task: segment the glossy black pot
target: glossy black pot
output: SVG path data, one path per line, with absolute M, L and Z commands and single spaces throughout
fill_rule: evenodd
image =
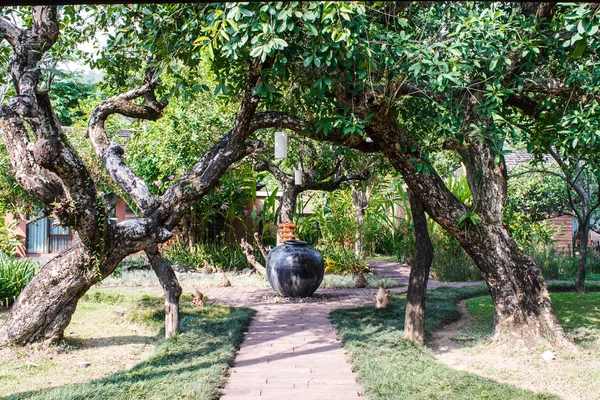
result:
M 312 295 L 322 282 L 324 275 L 324 262 L 323 258 L 319 252 L 304 241 L 294 240 L 289 240 L 271 250 L 267 258 L 266 267 L 267 277 L 272 288 L 282 296 L 287 297 L 307 297 Z

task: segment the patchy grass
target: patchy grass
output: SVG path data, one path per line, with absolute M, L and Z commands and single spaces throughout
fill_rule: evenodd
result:
M 160 287 L 158 280 L 153 271 L 139 270 L 135 270 L 127 272 L 123 272 L 119 277 L 111 276 L 102 282 L 102 287 Z M 181 286 L 213 287 L 217 287 L 220 274 L 182 273 L 176 273 Z M 271 288 L 266 278 L 256 274 L 249 275 L 226 273 L 233 287 L 246 287 Z M 353 288 L 356 276 L 350 274 L 346 275 L 326 274 L 320 288 Z M 397 281 L 387 278 L 382 278 L 376 275 L 368 274 L 367 279 L 368 287 L 375 288 L 379 286 L 379 281 L 384 279 L 384 283 L 387 288 L 402 286 Z
M 405 295 L 392 295 L 390 304 L 386 309 L 378 310 L 371 306 L 349 309 L 336 309 L 331 314 L 332 321 L 337 329 L 343 345 L 349 351 L 351 361 L 370 400 L 383 399 L 547 399 L 556 397 L 549 394 L 541 394 L 504 384 L 470 373 L 454 370 L 435 360 L 432 351 L 425 347 L 411 343 L 403 339 L 403 331 L 405 307 Z M 455 304 L 461 300 L 487 293 L 487 288 L 481 284 L 477 286 L 457 288 L 442 288 L 428 292 L 426 321 L 425 326 L 427 337 L 434 330 L 445 324 L 458 320 L 461 316 Z
M 0 363 L 0 369 L 14 372 L 0 378 L 0 392 L 4 395 L 3 399 L 139 399 L 193 398 L 218 399 L 218 390 L 224 383 L 224 374 L 233 360 L 237 348 L 249 323 L 253 311 L 249 309 L 211 306 L 201 309 L 189 307 L 189 298 L 182 298 L 182 333 L 169 340 L 157 340 L 162 333 L 164 314 L 163 299 L 135 293 L 123 293 L 104 290 L 90 292 L 81 302 L 67 331 L 68 336 L 62 346 L 67 351 L 60 352 L 47 350 L 47 355 L 40 358 L 34 367 L 26 365 L 22 368 L 14 369 L 3 359 Z M 157 345 L 149 346 L 145 355 L 136 359 L 133 365 L 119 364 L 123 349 L 124 341 L 142 342 Z M 143 331 L 112 343 L 110 339 L 103 338 L 101 333 L 118 337 L 119 320 L 124 325 L 136 327 Z M 96 359 L 84 359 L 92 364 L 83 370 L 76 366 L 86 348 L 100 348 L 101 352 Z M 36 349 L 13 348 L 8 351 L 36 353 Z M 102 363 L 113 366 L 113 370 L 102 370 Z M 23 358 L 18 358 L 11 363 L 25 364 Z M 103 315 L 111 315 L 103 322 L 97 320 Z M 75 334 L 69 333 L 77 329 Z M 69 354 L 74 357 L 65 358 Z
M 566 332 L 577 342 L 581 343 L 600 338 L 600 292 L 594 292 L 581 295 L 574 293 L 551 293 L 552 303 L 558 318 Z M 493 332 L 494 309 L 491 297 L 485 296 L 483 297 L 477 297 L 466 301 L 466 307 L 470 314 L 469 324 L 466 324 L 470 332 L 477 335 L 487 335 Z
M 124 272 L 118 277 L 112 275 L 102 281 L 101 285 L 104 287 L 121 286 L 134 287 L 160 287 L 159 281 L 153 271 L 149 270 L 135 270 Z M 181 273 L 176 273 L 179 281 L 182 286 L 217 287 L 219 278 L 221 274 Z M 248 287 L 269 288 L 268 280 L 256 274 L 248 275 L 239 275 L 225 272 L 233 287 Z
M 493 379 L 531 389 L 549 391 L 563 398 L 576 399 L 590 398 L 600 399 L 600 382 L 597 378 L 597 372 L 600 368 L 600 293 L 592 291 L 598 289 L 598 285 L 589 285 L 587 294 L 580 296 L 573 292 L 574 283 L 550 283 L 553 306 L 566 333 L 580 348 L 576 351 L 557 348 L 552 349 L 556 356 L 555 360 L 547 361 L 540 356 L 547 348 L 536 351 L 523 350 L 518 346 L 492 346 L 485 340 L 493 329 L 493 308 L 490 296 L 479 297 L 467 300 L 465 306 L 469 315 L 459 324 L 454 338 L 459 338 L 466 330 L 474 341 L 469 346 L 454 346 L 455 349 L 438 354 L 438 359 L 456 368 L 460 368 Z

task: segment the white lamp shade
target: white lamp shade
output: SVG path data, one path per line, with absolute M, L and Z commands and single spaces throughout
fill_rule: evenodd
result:
M 278 131 L 280 132 L 275 132 L 275 159 L 284 159 L 287 157 L 288 143 L 288 136 L 287 132 Z
M 295 169 L 294 173 L 295 181 L 295 185 L 299 186 L 302 185 L 303 181 L 302 180 L 302 170 L 298 169 Z

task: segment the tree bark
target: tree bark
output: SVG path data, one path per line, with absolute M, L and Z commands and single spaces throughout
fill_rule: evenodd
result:
M 579 294 L 585 294 L 585 279 L 587 258 L 588 248 L 588 238 L 590 227 L 590 222 L 588 218 L 587 220 L 580 222 L 578 232 L 578 247 L 579 249 L 578 266 L 576 277 L 575 279 L 576 289 Z
M 400 172 L 409 187 L 422 201 L 428 214 L 449 233 L 456 238 L 480 269 L 492 296 L 495 307 L 495 339 L 505 341 L 519 340 L 524 343 L 533 342 L 539 344 L 547 339 L 552 342 L 564 343 L 564 333 L 554 313 L 546 284 L 539 268 L 531 258 L 523 254 L 502 223 L 502 210 L 506 194 L 504 165 L 495 163 L 495 155 L 490 148 L 480 143 L 472 143 L 461 150 L 473 196 L 473 208 L 469 209 L 453 195 L 433 168 L 427 174 L 417 171 L 414 160 L 427 164 L 427 160 L 420 160 L 420 154 L 414 150 L 393 119 L 379 113 L 374 119 L 368 135 L 378 143 L 396 170 Z M 475 225 L 466 220 L 460 225 L 461 216 L 476 215 L 482 220 Z
M 433 259 L 434 251 L 428 230 L 427 221 L 423 204 L 418 197 L 415 196 L 411 190 L 408 190 L 408 195 L 411 211 L 416 241 L 414 258 L 412 262 L 407 293 L 407 297 L 404 330 L 404 337 L 408 340 L 423 343 L 424 339 L 425 305 L 427 284 L 431 265 Z
M 53 341 L 60 339 L 79 300 L 91 286 L 108 276 L 125 256 L 145 249 L 151 245 L 164 242 L 172 236 L 171 231 L 193 204 L 212 189 L 230 165 L 255 151 L 262 143 L 245 141 L 260 126 L 251 124 L 260 98 L 253 92 L 265 63 L 250 62 L 246 87 L 231 130 L 216 144 L 180 179 L 168 188 L 165 194 L 158 198 L 151 193 L 149 186 L 128 167 L 123 158 L 123 148 L 110 142 L 104 128 L 105 120 L 114 113 L 133 118 L 157 120 L 168 102 L 155 100 L 154 90 L 159 82 L 149 70 L 142 86 L 104 101 L 94 109 L 89 121 L 88 134 L 98 156 L 113 181 L 132 198 L 141 211 L 141 217 L 124 221 L 113 227 L 108 223 L 106 206 L 98 194 L 94 180 L 88 168 L 72 147 L 60 127 L 52 109 L 48 93 L 37 88 L 41 78 L 39 62 L 56 41 L 59 31 L 56 6 L 35 6 L 30 27 L 22 30 L 0 16 L 0 32 L 13 48 L 10 64 L 12 78 L 17 95 L 0 107 L 0 132 L 10 155 L 16 178 L 28 193 L 40 199 L 63 226 L 71 226 L 79 239 L 75 245 L 45 265 L 17 299 L 6 322 L 0 329 L 0 346 L 12 343 L 23 344 L 40 340 Z M 178 298 L 181 292 L 173 273 L 156 252 L 150 254 L 166 294 L 168 335 L 176 331 Z M 141 104 L 131 101 L 142 97 L 145 103 Z
M 299 193 L 300 193 L 295 185 L 291 182 L 282 184 L 283 188 L 282 195 L 280 198 L 280 202 L 279 223 L 293 223 L 295 219 L 293 219 Z
M 145 252 L 160 283 L 163 289 L 165 300 L 165 338 L 167 339 L 179 333 L 180 329 L 179 300 L 182 293 L 182 289 L 179 283 L 175 273 L 171 266 L 161 255 L 156 244 L 152 244 L 146 248 Z
M 261 275 L 266 276 L 266 268 L 257 260 L 255 255 L 253 246 L 248 242 L 246 242 L 242 237 L 240 244 L 240 246 L 249 264 Z
M 12 343 L 21 345 L 38 341 L 49 343 L 62 339 L 64 331 L 70 322 L 72 314 L 75 310 L 78 300 L 86 293 L 88 289 L 100 280 L 102 275 L 97 268 L 97 262 L 89 251 L 82 244 L 78 243 L 47 263 L 24 289 L 18 297 L 12 308 L 8 318 L 0 329 L 0 347 Z
M 359 188 L 355 187 L 355 185 L 351 185 L 351 189 L 353 201 L 355 212 L 356 228 L 355 235 L 355 253 L 357 258 L 361 259 L 364 254 L 364 245 L 362 241 L 364 224 L 365 212 L 369 204 L 369 195 L 368 191 L 364 191 Z

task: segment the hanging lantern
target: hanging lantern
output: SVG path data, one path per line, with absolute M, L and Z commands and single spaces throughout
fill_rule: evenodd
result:
M 278 131 L 280 132 L 275 132 L 275 159 L 284 159 L 287 157 L 288 145 L 288 136 L 287 132 Z
M 295 181 L 295 185 L 297 186 L 301 186 L 303 182 L 302 179 L 302 170 L 300 169 L 295 169 L 294 173 Z

